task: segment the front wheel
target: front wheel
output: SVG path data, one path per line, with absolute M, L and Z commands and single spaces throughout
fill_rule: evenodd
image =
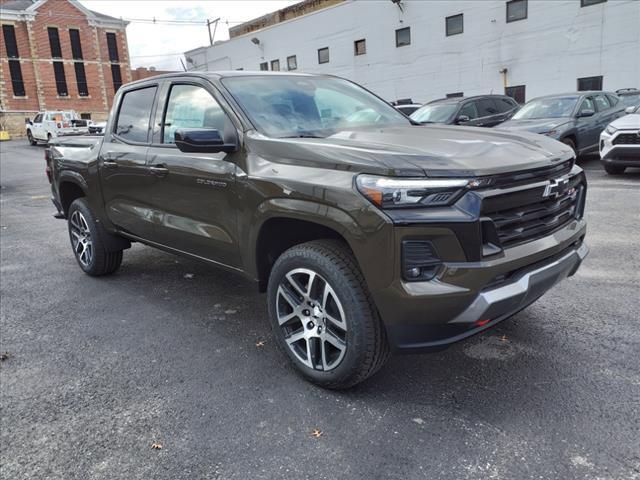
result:
M 70 239 L 75 257 L 81 269 L 90 276 L 99 276 L 113 273 L 121 266 L 123 251 L 107 251 L 104 246 L 106 233 L 101 224 L 97 222 L 85 198 L 79 198 L 72 202 L 68 212 L 68 226 Z
M 335 240 L 318 240 L 292 247 L 279 257 L 271 272 L 268 288 L 269 314 L 273 331 L 278 344 L 299 372 L 310 381 L 326 388 L 338 389 L 347 388 L 361 382 L 379 370 L 388 358 L 389 350 L 384 329 L 353 254 L 343 243 Z
M 27 138 L 31 146 L 35 146 L 37 143 L 37 142 L 34 138 L 31 131 L 29 129 L 27 132 Z

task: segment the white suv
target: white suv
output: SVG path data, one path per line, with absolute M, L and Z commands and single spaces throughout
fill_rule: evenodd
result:
M 628 114 L 617 119 L 609 124 L 600 136 L 600 153 L 601 161 L 607 173 L 612 174 L 620 174 L 624 172 L 627 167 L 640 167 L 640 106 L 629 107 L 625 110 Z
M 88 121 L 78 117 L 75 111 L 47 111 L 41 112 L 32 120 L 28 120 L 26 127 L 27 137 L 31 145 L 36 145 L 38 141 L 43 141 L 47 142 L 53 138 L 70 135 L 83 135 L 88 133 Z

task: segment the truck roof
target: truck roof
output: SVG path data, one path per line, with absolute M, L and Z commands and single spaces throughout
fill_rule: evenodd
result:
M 128 83 L 127 85 L 151 82 L 155 80 L 167 78 L 180 77 L 214 78 L 218 79 L 232 77 L 255 76 L 290 76 L 321 77 L 325 77 L 330 75 L 288 72 L 260 71 L 230 70 L 232 71 L 200 71 L 196 72 L 192 71 L 167 73 L 154 76 Z

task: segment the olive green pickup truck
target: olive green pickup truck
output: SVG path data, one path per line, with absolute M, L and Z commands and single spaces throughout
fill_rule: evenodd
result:
M 441 348 L 489 328 L 528 306 L 563 278 L 573 275 L 586 255 L 584 210 L 587 179 L 575 163 L 571 148 L 545 136 L 454 126 L 419 126 L 377 96 L 347 80 L 329 76 L 235 71 L 216 73 L 185 73 L 162 75 L 125 85 L 119 89 L 103 136 L 53 140 L 47 151 L 47 171 L 59 217 L 67 218 L 72 250 L 81 269 L 91 276 L 115 273 L 132 241 L 201 260 L 253 279 L 267 295 L 268 311 L 275 339 L 287 357 L 306 378 L 327 388 L 347 388 L 377 372 L 391 352 L 422 352 Z

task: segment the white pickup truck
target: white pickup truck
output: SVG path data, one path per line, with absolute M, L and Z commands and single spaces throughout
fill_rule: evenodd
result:
M 39 113 L 33 120 L 29 119 L 26 126 L 27 137 L 31 145 L 36 145 L 39 141 L 48 142 L 53 138 L 72 135 L 83 135 L 88 134 L 88 125 L 90 121 L 79 118 L 75 111 L 71 110 L 69 111 L 44 111 Z

